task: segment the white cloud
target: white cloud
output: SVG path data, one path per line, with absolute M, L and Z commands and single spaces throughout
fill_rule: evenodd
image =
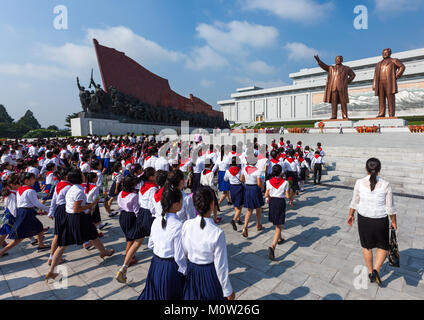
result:
M 93 47 L 81 45 L 77 45 L 72 43 L 66 43 L 65 45 L 57 47 L 45 45 L 41 47 L 40 54 L 45 57 L 49 60 L 71 68 L 85 69 L 93 67 L 97 64 L 95 54 Z
M 149 65 L 158 64 L 162 62 L 177 62 L 185 58 L 185 55 L 176 51 L 169 50 L 154 42 L 134 33 L 132 30 L 123 26 L 116 27 L 112 27 L 105 29 L 88 29 L 87 37 L 90 42 L 94 37 L 103 45 L 114 48 L 120 51 L 124 51 L 126 55 L 138 61 L 142 64 Z
M 279 87 L 288 85 L 287 83 L 280 79 L 262 80 L 254 80 L 247 77 L 235 77 L 234 80 L 244 86 L 256 86 L 262 88 L 268 88 Z
M 417 10 L 422 4 L 423 6 L 423 1 L 421 0 L 375 0 L 376 4 L 376 9 L 381 13 L 393 12 L 406 11 L 410 11 Z
M 200 85 L 203 87 L 208 88 L 215 86 L 215 81 L 203 79 L 200 81 Z
M 288 59 L 298 61 L 307 60 L 313 58 L 314 54 L 315 55 L 320 53 L 316 50 L 317 49 L 311 48 L 302 43 L 294 42 L 290 43 L 286 43 L 285 48 L 289 51 L 288 55 Z
M 212 25 L 201 23 L 196 28 L 197 36 L 205 40 L 209 46 L 219 51 L 227 53 L 232 53 L 238 55 L 244 50 L 244 47 L 267 47 L 273 44 L 277 40 L 279 32 L 275 27 L 252 24 L 245 21 L 233 21 L 228 23 L 216 22 Z
M 69 77 L 69 74 L 64 70 L 54 66 L 46 65 L 40 65 L 28 63 L 26 64 L 0 64 L 0 74 L 12 76 L 29 78 L 40 79 L 48 79 L 60 77 Z
M 263 61 L 259 60 L 255 60 L 257 61 L 250 62 L 246 64 L 245 68 L 249 71 L 254 73 L 265 74 L 271 74 L 276 72 L 274 71 L 276 71 L 274 67 L 269 65 Z
M 314 22 L 321 19 L 326 16 L 328 12 L 334 8 L 334 4 L 331 1 L 323 3 L 313 0 L 245 0 L 243 3 L 243 8 L 247 10 L 264 10 L 281 18 L 286 19 L 304 22 Z
M 208 68 L 219 68 L 228 65 L 228 61 L 223 57 L 216 52 L 209 46 L 202 47 L 197 47 L 192 50 L 191 57 L 186 59 L 186 64 L 188 68 L 195 70 L 200 70 Z

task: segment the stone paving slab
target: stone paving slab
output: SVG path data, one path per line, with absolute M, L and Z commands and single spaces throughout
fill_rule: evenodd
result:
M 346 223 L 348 208 L 353 191 L 323 186 L 306 185 L 306 192 L 297 199 L 293 210 L 288 210 L 286 224 L 283 229 L 284 243 L 275 249 L 276 261 L 269 261 L 266 250 L 273 240 L 274 228 L 268 221 L 266 206 L 261 219 L 265 229 L 257 233 L 253 216 L 249 228 L 249 239 L 241 237 L 241 225 L 235 233 L 230 224 L 233 213 L 232 208 L 223 205 L 221 214 L 224 219 L 220 226 L 226 235 L 231 280 L 238 299 L 261 299 L 280 300 L 303 299 L 315 300 L 322 299 L 424 299 L 424 210 L 424 200 L 396 197 L 395 201 L 398 211 L 399 231 L 398 235 L 401 254 L 401 268 L 394 268 L 385 263 L 382 270 L 383 287 L 379 288 L 374 284 L 367 283 L 367 289 L 355 289 L 354 280 L 359 275 L 354 273 L 354 267 L 364 265 L 356 224 L 350 228 Z M 96 250 L 87 250 L 74 246 L 67 249 L 64 256 L 68 261 L 62 265 L 68 270 L 68 288 L 62 289 L 45 283 L 44 276 L 48 268 L 47 262 L 48 252 L 40 253 L 26 240 L 9 252 L 9 256 L 0 258 L 0 299 L 23 299 L 64 300 L 77 299 L 136 300 L 144 288 L 152 253 L 147 247 L 147 238 L 136 256 L 139 263 L 129 268 L 127 285 L 120 284 L 114 278 L 119 267 L 123 262 L 126 243 L 117 218 L 109 218 L 101 207 L 103 221 L 111 224 L 105 228 L 102 240 L 107 248 L 113 248 L 117 251 L 114 256 L 103 261 Z M 44 225 L 53 227 L 53 222 L 45 217 L 39 217 Z M 52 243 L 52 229 L 46 235 L 46 243 Z

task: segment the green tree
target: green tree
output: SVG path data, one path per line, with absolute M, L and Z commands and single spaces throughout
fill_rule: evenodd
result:
M 69 128 L 71 127 L 71 119 L 76 118 L 78 117 L 78 113 L 74 113 L 69 115 L 68 115 L 65 120 L 66 124 L 64 125 Z
M 14 120 L 8 113 L 5 107 L 1 104 L 0 105 L 0 123 L 12 123 Z
M 59 131 L 59 129 L 56 125 L 52 125 L 48 127 L 47 126 L 47 130 Z
M 28 128 L 28 132 L 30 130 L 40 129 L 42 127 L 34 116 L 32 111 L 28 110 L 27 110 L 24 116 L 17 121 L 16 123 L 17 125 L 22 127 L 23 128 Z

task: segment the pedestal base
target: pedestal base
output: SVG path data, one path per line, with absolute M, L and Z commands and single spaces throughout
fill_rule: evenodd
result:
M 388 127 L 404 127 L 408 125 L 408 123 L 406 120 L 394 117 L 389 117 L 391 118 L 376 118 L 366 119 L 359 121 L 354 124 L 355 127 L 362 126 L 373 126 Z
M 346 119 L 332 119 L 330 120 L 322 120 L 322 121 L 325 125 L 324 129 L 331 128 L 340 128 L 340 126 L 343 128 L 353 128 L 354 124 L 354 121 Z M 316 122 L 314 126 L 316 127 L 314 128 L 319 128 L 319 122 Z

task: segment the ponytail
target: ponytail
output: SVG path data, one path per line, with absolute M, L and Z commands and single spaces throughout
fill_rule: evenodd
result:
M 161 199 L 162 211 L 162 219 L 161 224 L 163 229 L 165 229 L 167 224 L 166 221 L 165 216 L 169 211 L 175 203 L 179 203 L 182 199 L 182 192 L 177 187 L 172 184 L 165 184 L 162 195 Z
M 193 199 L 194 206 L 196 210 L 201 217 L 200 227 L 202 230 L 205 228 L 206 224 L 204 217 L 210 210 L 211 202 L 215 201 L 215 197 L 214 192 L 210 187 L 203 187 L 200 189 L 194 194 Z
M 370 187 L 371 191 L 374 191 L 375 188 L 378 181 L 377 182 L 377 177 L 379 173 L 381 170 L 381 162 L 376 158 L 370 158 L 366 163 L 366 169 L 367 171 L 370 175 Z

